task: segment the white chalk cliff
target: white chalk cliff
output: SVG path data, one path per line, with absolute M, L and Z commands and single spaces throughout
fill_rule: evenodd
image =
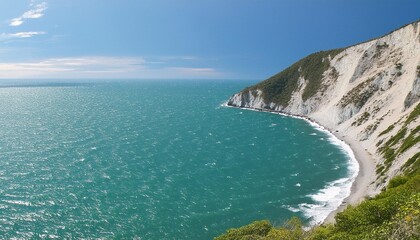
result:
M 295 115 L 305 116 L 321 124 L 337 134 L 353 139 L 371 158 L 362 161 L 374 161 L 376 171 L 368 186 L 368 194 L 373 195 L 379 192 L 388 182 L 390 178 L 405 171 L 409 171 L 412 164 L 419 160 L 420 145 L 419 140 L 419 121 L 418 117 L 420 94 L 420 22 L 416 21 L 382 37 L 346 48 L 312 54 L 276 75 L 254 86 L 248 88 L 232 96 L 228 101 L 228 105 L 238 107 L 277 111 Z

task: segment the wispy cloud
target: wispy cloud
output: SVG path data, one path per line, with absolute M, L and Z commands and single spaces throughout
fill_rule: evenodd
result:
M 202 78 L 215 78 L 222 77 L 223 74 L 212 68 L 175 67 L 150 68 L 151 64 L 141 57 L 115 57 L 93 56 L 91 57 L 53 58 L 39 61 L 28 62 L 0 63 L 0 78 L 91 78 L 104 78 L 108 79 L 113 78 Z
M 201 75 L 210 76 L 216 76 L 220 75 L 220 72 L 213 68 L 201 68 L 183 67 L 170 67 L 169 69 L 184 75 L 194 76 L 203 76 Z
M 34 19 L 41 18 L 44 14 L 44 12 L 47 8 L 47 2 L 43 2 L 38 4 L 33 4 L 35 3 L 31 2 L 31 5 L 29 5 L 33 8 L 25 12 L 20 16 L 16 18 L 11 19 L 9 25 L 12 26 L 18 26 L 22 25 L 25 21 L 27 19 Z
M 197 60 L 198 58 L 194 56 L 162 56 L 164 57 L 160 57 L 157 59 L 164 61 L 182 60 Z
M 37 35 L 42 35 L 46 33 L 44 32 L 38 32 L 32 31 L 30 32 L 26 32 L 8 33 L 1 33 L 0 36 L 0 42 L 5 41 L 6 41 L 19 38 L 30 38 Z

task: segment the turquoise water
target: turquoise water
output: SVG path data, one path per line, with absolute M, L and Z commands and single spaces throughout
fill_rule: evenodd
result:
M 309 222 L 330 211 L 328 203 L 337 199 L 334 195 L 349 174 L 348 157 L 339 146 L 333 143 L 328 134 L 315 128 L 302 120 L 271 114 L 221 107 L 222 103 L 232 94 L 251 84 L 245 81 L 140 81 L 79 84 L 44 84 L 37 86 L 0 86 L 0 237 L 7 238 L 55 237 L 65 238 L 210 239 L 232 227 L 237 227 L 258 219 L 268 219 L 277 225 L 295 214 Z

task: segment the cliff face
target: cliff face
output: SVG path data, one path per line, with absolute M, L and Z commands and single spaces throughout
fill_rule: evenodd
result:
M 346 48 L 320 52 L 310 55 L 270 78 L 254 86 L 247 88 L 231 97 L 228 101 L 229 106 L 272 110 L 297 115 L 307 116 L 335 132 L 344 134 L 358 141 L 373 158 L 377 167 L 376 176 L 370 187 L 370 194 L 376 194 L 394 176 L 405 171 L 411 171 L 413 167 L 418 166 L 420 148 L 419 137 L 420 133 L 419 129 L 420 71 L 420 22 L 415 22 L 382 37 L 363 43 Z

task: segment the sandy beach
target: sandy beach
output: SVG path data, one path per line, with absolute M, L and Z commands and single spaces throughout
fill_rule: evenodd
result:
M 290 116 L 304 119 L 309 122 L 318 125 L 328 131 L 338 139 L 342 141 L 350 147 L 359 166 L 359 171 L 351 187 L 351 191 L 349 196 L 345 198 L 338 208 L 330 213 L 324 221 L 323 223 L 335 223 L 335 217 L 337 213 L 342 211 L 349 205 L 357 205 L 367 197 L 370 195 L 368 188 L 375 179 L 375 174 L 376 164 L 372 154 L 368 151 L 368 147 L 372 152 L 377 149 L 373 146 L 364 146 L 368 142 L 361 142 L 356 139 L 357 131 L 345 129 L 337 129 L 327 127 L 327 124 L 323 124 L 323 120 L 326 120 L 327 118 L 316 119 L 307 117 L 285 114 Z
M 357 176 L 351 187 L 351 192 L 349 196 L 345 198 L 343 202 L 338 209 L 330 213 L 328 217 L 325 219 L 324 223 L 336 223 L 334 218 L 337 213 L 342 211 L 349 205 L 355 205 L 359 203 L 368 196 L 368 188 L 371 183 L 374 179 L 375 175 L 375 162 L 371 154 L 362 146 L 360 142 L 356 140 L 351 136 L 338 132 L 332 132 L 336 137 L 341 140 L 348 144 L 351 148 L 359 164 L 359 171 Z

